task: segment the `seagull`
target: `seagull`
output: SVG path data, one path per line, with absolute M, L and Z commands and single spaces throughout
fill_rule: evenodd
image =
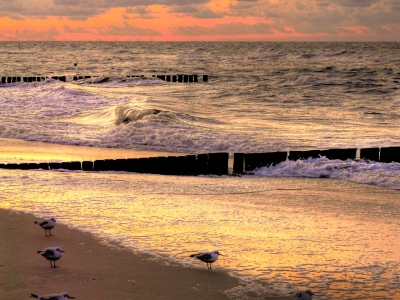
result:
M 48 236 L 52 236 L 51 231 L 51 229 L 55 227 L 56 223 L 56 220 L 53 216 L 52 218 L 46 219 L 43 221 L 39 223 L 40 222 L 36 221 L 33 223 L 40 225 L 44 230 L 45 228 L 45 233 L 46 237 Z M 49 231 L 49 235 L 47 235 L 47 230 Z
M 296 293 L 294 299 L 307 300 L 312 300 L 314 294 L 310 289 L 306 289 L 308 290 L 299 291 Z M 292 294 L 291 292 L 290 294 Z
M 211 264 L 217 260 L 219 256 L 219 255 L 223 255 L 216 250 L 215 251 L 199 253 L 190 255 L 190 257 L 194 257 L 206 263 L 209 270 L 211 270 Z
M 40 254 L 48 260 L 50 261 L 51 267 L 52 268 L 57 268 L 55 261 L 60 259 L 62 257 L 62 253 L 65 252 L 60 248 L 62 247 L 49 247 L 44 250 L 40 250 L 36 252 L 39 254 Z M 52 261 L 54 262 L 54 266 L 53 267 Z
M 36 298 L 39 300 L 59 300 L 76 299 L 68 294 L 69 293 L 64 292 L 60 294 L 51 294 L 42 296 L 34 295 L 36 294 L 31 294 L 30 298 Z

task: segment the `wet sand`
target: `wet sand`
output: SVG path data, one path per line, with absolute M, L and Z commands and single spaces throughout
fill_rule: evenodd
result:
M 90 235 L 60 224 L 51 231 L 55 236 L 45 237 L 43 228 L 33 223 L 38 219 L 31 215 L 5 210 L 0 210 L 0 264 L 1 279 L 0 299 L 25 299 L 32 293 L 40 295 L 51 293 L 59 293 L 65 291 L 78 299 L 229 299 L 223 292 L 238 285 L 238 281 L 223 272 L 170 266 L 165 266 L 151 260 L 151 256 L 137 255 L 128 251 L 104 245 Z M 50 263 L 35 251 L 52 246 L 61 246 L 65 252 L 62 258 L 56 263 L 59 268 L 50 268 Z
M 146 151 L 138 151 L 126 149 L 104 148 L 99 148 L 83 146 L 69 145 L 62 145 L 39 142 L 0 138 L 0 163 L 38 162 L 76 161 L 103 159 L 132 158 L 153 157 L 151 156 L 185 155 L 181 153 L 158 152 Z

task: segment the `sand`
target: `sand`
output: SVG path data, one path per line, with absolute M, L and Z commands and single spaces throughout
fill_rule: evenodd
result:
M 165 266 L 150 260 L 149 256 L 138 256 L 126 250 L 117 250 L 102 244 L 90 235 L 59 224 L 51 231 L 55 236 L 45 237 L 44 230 L 33 222 L 38 219 L 33 216 L 10 211 L 0 210 L 0 251 L 1 279 L 0 299 L 26 299 L 31 293 L 38 294 L 58 293 L 66 291 L 78 299 L 229 299 L 221 292 L 239 285 L 237 280 L 222 272 L 170 266 Z M 65 252 L 63 257 L 57 262 L 58 268 L 50 268 L 50 263 L 35 252 L 50 246 L 61 246 Z
M 55 236 L 45 237 L 45 231 L 33 222 L 39 220 L 32 215 L 0 209 L 0 299 L 28 299 L 31 293 L 39 295 L 66 292 L 78 299 L 185 299 L 230 299 L 224 292 L 240 285 L 239 280 L 232 277 L 222 270 L 214 270 L 164 265 L 151 259 L 149 255 L 137 254 L 127 250 L 103 244 L 90 234 L 58 224 L 52 232 Z M 165 153 L 72 146 L 67 146 L 7 139 L 0 139 L 0 162 L 42 161 L 57 160 L 62 161 L 111 158 L 161 156 Z M 50 263 L 35 251 L 52 246 L 61 246 L 65 252 L 63 257 L 57 262 L 58 268 L 50 268 Z M 275 300 L 291 299 L 280 297 L 270 297 Z

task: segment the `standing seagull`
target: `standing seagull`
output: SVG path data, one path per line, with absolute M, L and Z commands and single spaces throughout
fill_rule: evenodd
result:
M 33 223 L 40 225 L 44 230 L 45 228 L 45 233 L 46 237 L 48 236 L 52 236 L 51 231 L 51 229 L 55 227 L 56 223 L 56 220 L 53 216 L 52 218 L 46 219 L 40 223 L 37 221 Z M 49 235 L 47 235 L 47 230 L 49 231 Z
M 40 250 L 36 252 L 39 254 L 40 254 L 48 260 L 50 261 L 51 267 L 52 268 L 57 268 L 55 261 L 60 259 L 62 257 L 62 253 L 64 253 L 64 251 L 60 248 L 62 247 L 49 247 L 44 250 Z M 52 261 L 54 262 L 54 266 L 53 267 Z
M 39 300 L 61 300 L 76 299 L 68 294 L 69 293 L 64 292 L 60 294 L 52 294 L 48 295 L 40 296 L 33 294 L 31 294 L 30 298 L 36 298 Z
M 206 262 L 207 266 L 208 269 L 211 270 L 211 264 L 217 260 L 219 256 L 219 255 L 223 255 L 216 250 L 215 251 L 199 253 L 190 255 L 190 257 L 194 257 L 204 262 Z
M 301 291 L 300 291 L 296 293 L 294 299 L 307 300 L 312 300 L 314 293 L 309 289 Z

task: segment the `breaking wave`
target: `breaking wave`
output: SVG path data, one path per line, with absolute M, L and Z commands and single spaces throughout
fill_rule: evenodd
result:
M 263 167 L 254 171 L 254 176 L 265 177 L 295 177 L 318 178 L 327 178 L 340 179 L 365 184 L 375 185 L 393 189 L 400 190 L 400 163 L 382 163 L 365 160 L 354 161 L 350 160 L 345 161 L 339 160 L 332 160 L 322 157 L 322 158 L 292 161 L 287 160 L 275 166 Z

